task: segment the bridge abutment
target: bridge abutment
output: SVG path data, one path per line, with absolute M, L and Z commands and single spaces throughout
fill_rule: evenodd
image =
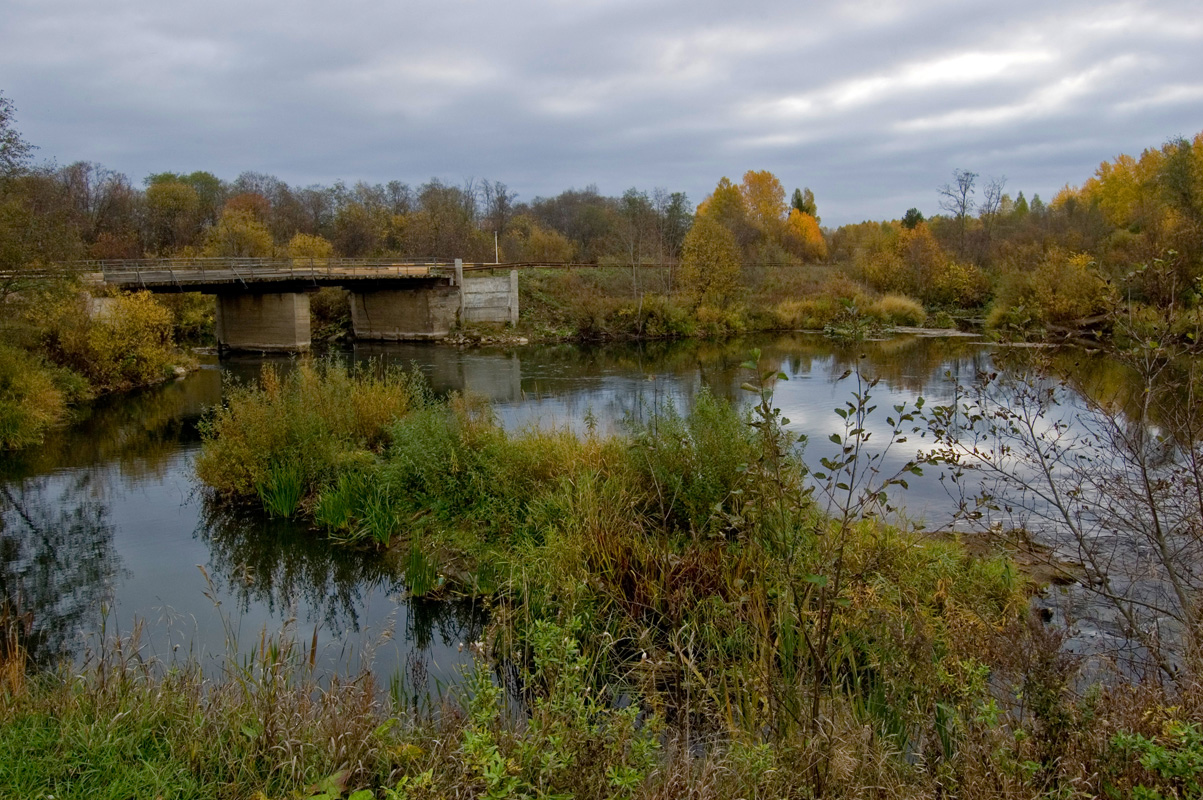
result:
M 461 301 L 460 287 L 443 283 L 432 283 L 417 289 L 401 289 L 382 287 L 349 289 L 354 337 L 359 340 L 389 341 L 445 338 L 457 322 Z
M 217 293 L 216 316 L 216 335 L 220 349 L 260 351 L 297 352 L 308 350 L 311 344 L 309 295 L 304 292 L 256 292 L 252 293 Z

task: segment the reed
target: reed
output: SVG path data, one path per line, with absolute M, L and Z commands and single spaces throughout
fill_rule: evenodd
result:
M 301 468 L 297 464 L 276 462 L 269 467 L 265 481 L 256 487 L 260 499 L 264 509 L 272 517 L 292 518 L 298 509 L 305 491 L 304 478 Z

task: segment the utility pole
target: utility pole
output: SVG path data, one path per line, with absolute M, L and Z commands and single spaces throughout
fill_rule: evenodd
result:
M 494 231 L 495 249 L 495 264 L 499 264 L 498 234 L 496 230 Z

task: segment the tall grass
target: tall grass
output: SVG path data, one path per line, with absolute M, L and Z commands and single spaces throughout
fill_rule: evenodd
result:
M 265 481 L 257 486 L 258 494 L 265 510 L 273 517 L 291 518 L 297 510 L 303 497 L 304 489 L 303 476 L 299 467 L 290 463 L 275 463 L 270 466 Z
M 804 778 L 817 762 L 829 765 L 823 797 L 903 797 L 1024 798 L 1109 796 L 1190 797 L 1197 779 L 1203 692 L 1191 683 L 1172 695 L 1157 687 L 1104 689 L 1076 698 L 1064 690 L 1073 667 L 1046 632 L 1020 624 L 977 641 L 977 653 L 994 667 L 943 678 L 956 684 L 947 702 L 922 731 L 935 746 L 899 749 L 898 739 L 867 723 L 873 705 L 888 705 L 905 716 L 908 702 L 889 697 L 887 684 L 827 707 L 820 736 L 780 736 L 763 729 L 712 736 L 699 727 L 696 712 L 684 716 L 649 699 L 630 703 L 629 683 L 612 682 L 610 665 L 624 660 L 629 643 L 594 635 L 583 617 L 567 615 L 561 621 L 537 620 L 528 632 L 529 657 L 506 670 L 509 695 L 483 657 L 433 713 L 419 714 L 387 699 L 368 673 L 331 679 L 314 672 L 311 645 L 297 641 L 289 630 L 263 637 L 249 653 L 227 653 L 223 671 L 207 678 L 194 661 L 160 662 L 147 658 L 138 637 L 105 640 L 83 665 L 0 685 L 0 797 L 390 798 L 506 797 L 649 798 L 814 797 Z M 982 690 L 987 681 L 1014 681 L 1024 689 L 1023 702 L 1007 710 Z M 640 671 L 663 674 L 662 683 L 695 658 L 683 641 L 678 663 L 648 656 Z M 702 704 L 706 687 L 692 686 Z
M 313 495 L 343 472 L 371 463 L 388 441 L 390 423 L 423 401 L 424 386 L 402 370 L 373 363 L 350 368 L 334 360 L 302 360 L 286 375 L 274 366 L 265 366 L 258 384 L 232 386 L 222 407 L 214 409 L 201 423 L 203 446 L 196 465 L 198 476 L 218 494 L 231 499 L 254 499 L 271 478 L 273 464 L 287 464 L 299 474 L 305 498 Z

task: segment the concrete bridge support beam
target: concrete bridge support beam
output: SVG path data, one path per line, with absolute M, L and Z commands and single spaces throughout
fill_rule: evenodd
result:
M 508 323 L 512 326 L 517 326 L 519 315 L 518 272 L 512 269 L 508 276 L 468 278 L 462 282 L 462 299 L 461 322 L 470 323 L 475 322 Z
M 355 339 L 388 341 L 445 338 L 456 324 L 461 303 L 460 287 L 441 283 L 433 283 L 419 287 L 399 289 L 381 288 L 350 290 L 350 302 Z
M 216 318 L 216 332 L 219 348 L 233 350 L 294 352 L 307 351 L 311 344 L 309 295 L 303 292 L 266 292 L 262 293 L 223 293 L 217 295 Z

